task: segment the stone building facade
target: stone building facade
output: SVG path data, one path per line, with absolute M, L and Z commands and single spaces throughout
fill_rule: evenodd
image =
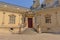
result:
M 44 32 L 55 33 L 60 33 L 60 1 L 58 0 L 54 1 L 56 0 L 46 0 L 41 4 L 39 4 L 39 0 L 34 0 L 33 2 L 33 6 L 32 4 L 31 8 L 27 8 L 19 6 L 17 6 L 15 5 L 2 2 L 0 2 L 0 33 L 20 33 L 27 29 L 28 28 L 32 28 L 36 30 L 36 31 L 40 33 Z M 51 3 L 52 3 L 52 4 L 51 5 Z

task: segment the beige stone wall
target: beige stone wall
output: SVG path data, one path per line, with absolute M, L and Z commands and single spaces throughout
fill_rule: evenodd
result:
M 1 10 L 0 15 L 0 27 L 2 24 L 2 20 L 3 22 L 2 18 L 3 20 L 3 12 Z
M 22 21 L 22 15 L 20 13 L 20 23 L 19 20 L 19 14 L 17 13 L 9 12 L 5 12 L 4 17 L 4 24 L 6 27 L 11 26 L 11 27 L 14 26 L 18 26 L 19 22 L 21 25 Z M 9 15 L 13 15 L 12 14 L 16 16 L 16 19 L 15 24 L 9 24 Z M 1 17 L 1 22 L 0 22 L 2 25 L 3 17 L 3 11 L 1 11 L 0 16 L 1 14 L 2 19 Z
M 49 5 L 51 5 L 56 1 L 54 0 L 45 0 L 45 3 Z
M 20 23 L 20 25 L 22 24 L 22 14 L 19 13 L 7 12 L 7 11 L 5 11 L 5 14 L 3 14 L 4 11 L 0 11 L 0 33 L 10 33 L 11 31 L 10 31 L 10 28 L 13 28 L 13 31 L 12 32 L 15 32 L 15 33 L 19 31 L 19 23 Z M 15 24 L 9 24 L 9 15 L 12 15 L 12 14 L 16 16 L 16 21 L 15 21 Z M 1 23 L 4 22 L 4 24 Z M 3 19 L 3 17 L 5 18 Z M 20 17 L 19 14 L 20 14 Z M 4 15 L 4 16 L 3 15 Z
M 42 18 L 38 18 L 38 22 L 40 19 L 40 27 L 43 33 L 44 32 L 51 32 L 60 33 L 60 7 L 55 7 L 57 8 L 50 8 L 44 9 L 39 11 L 38 14 L 42 15 L 40 17 Z M 47 14 L 51 15 L 51 24 L 49 23 L 45 23 L 45 15 L 47 15 Z M 50 28 L 49 30 L 47 29 Z

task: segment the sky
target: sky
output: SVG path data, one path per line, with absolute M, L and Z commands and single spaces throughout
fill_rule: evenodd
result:
M 25 7 L 30 8 L 32 6 L 33 2 L 33 0 L 0 0 L 0 1 L 12 4 Z M 44 0 L 40 0 L 40 3 L 44 2 L 42 1 Z

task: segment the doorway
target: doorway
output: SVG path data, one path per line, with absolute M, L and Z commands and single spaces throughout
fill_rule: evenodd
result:
M 28 18 L 28 28 L 32 28 L 33 26 L 33 18 Z

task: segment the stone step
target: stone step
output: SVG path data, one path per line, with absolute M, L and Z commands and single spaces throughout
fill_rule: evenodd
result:
M 36 34 L 37 32 L 32 28 L 28 28 L 22 33 L 25 34 Z

